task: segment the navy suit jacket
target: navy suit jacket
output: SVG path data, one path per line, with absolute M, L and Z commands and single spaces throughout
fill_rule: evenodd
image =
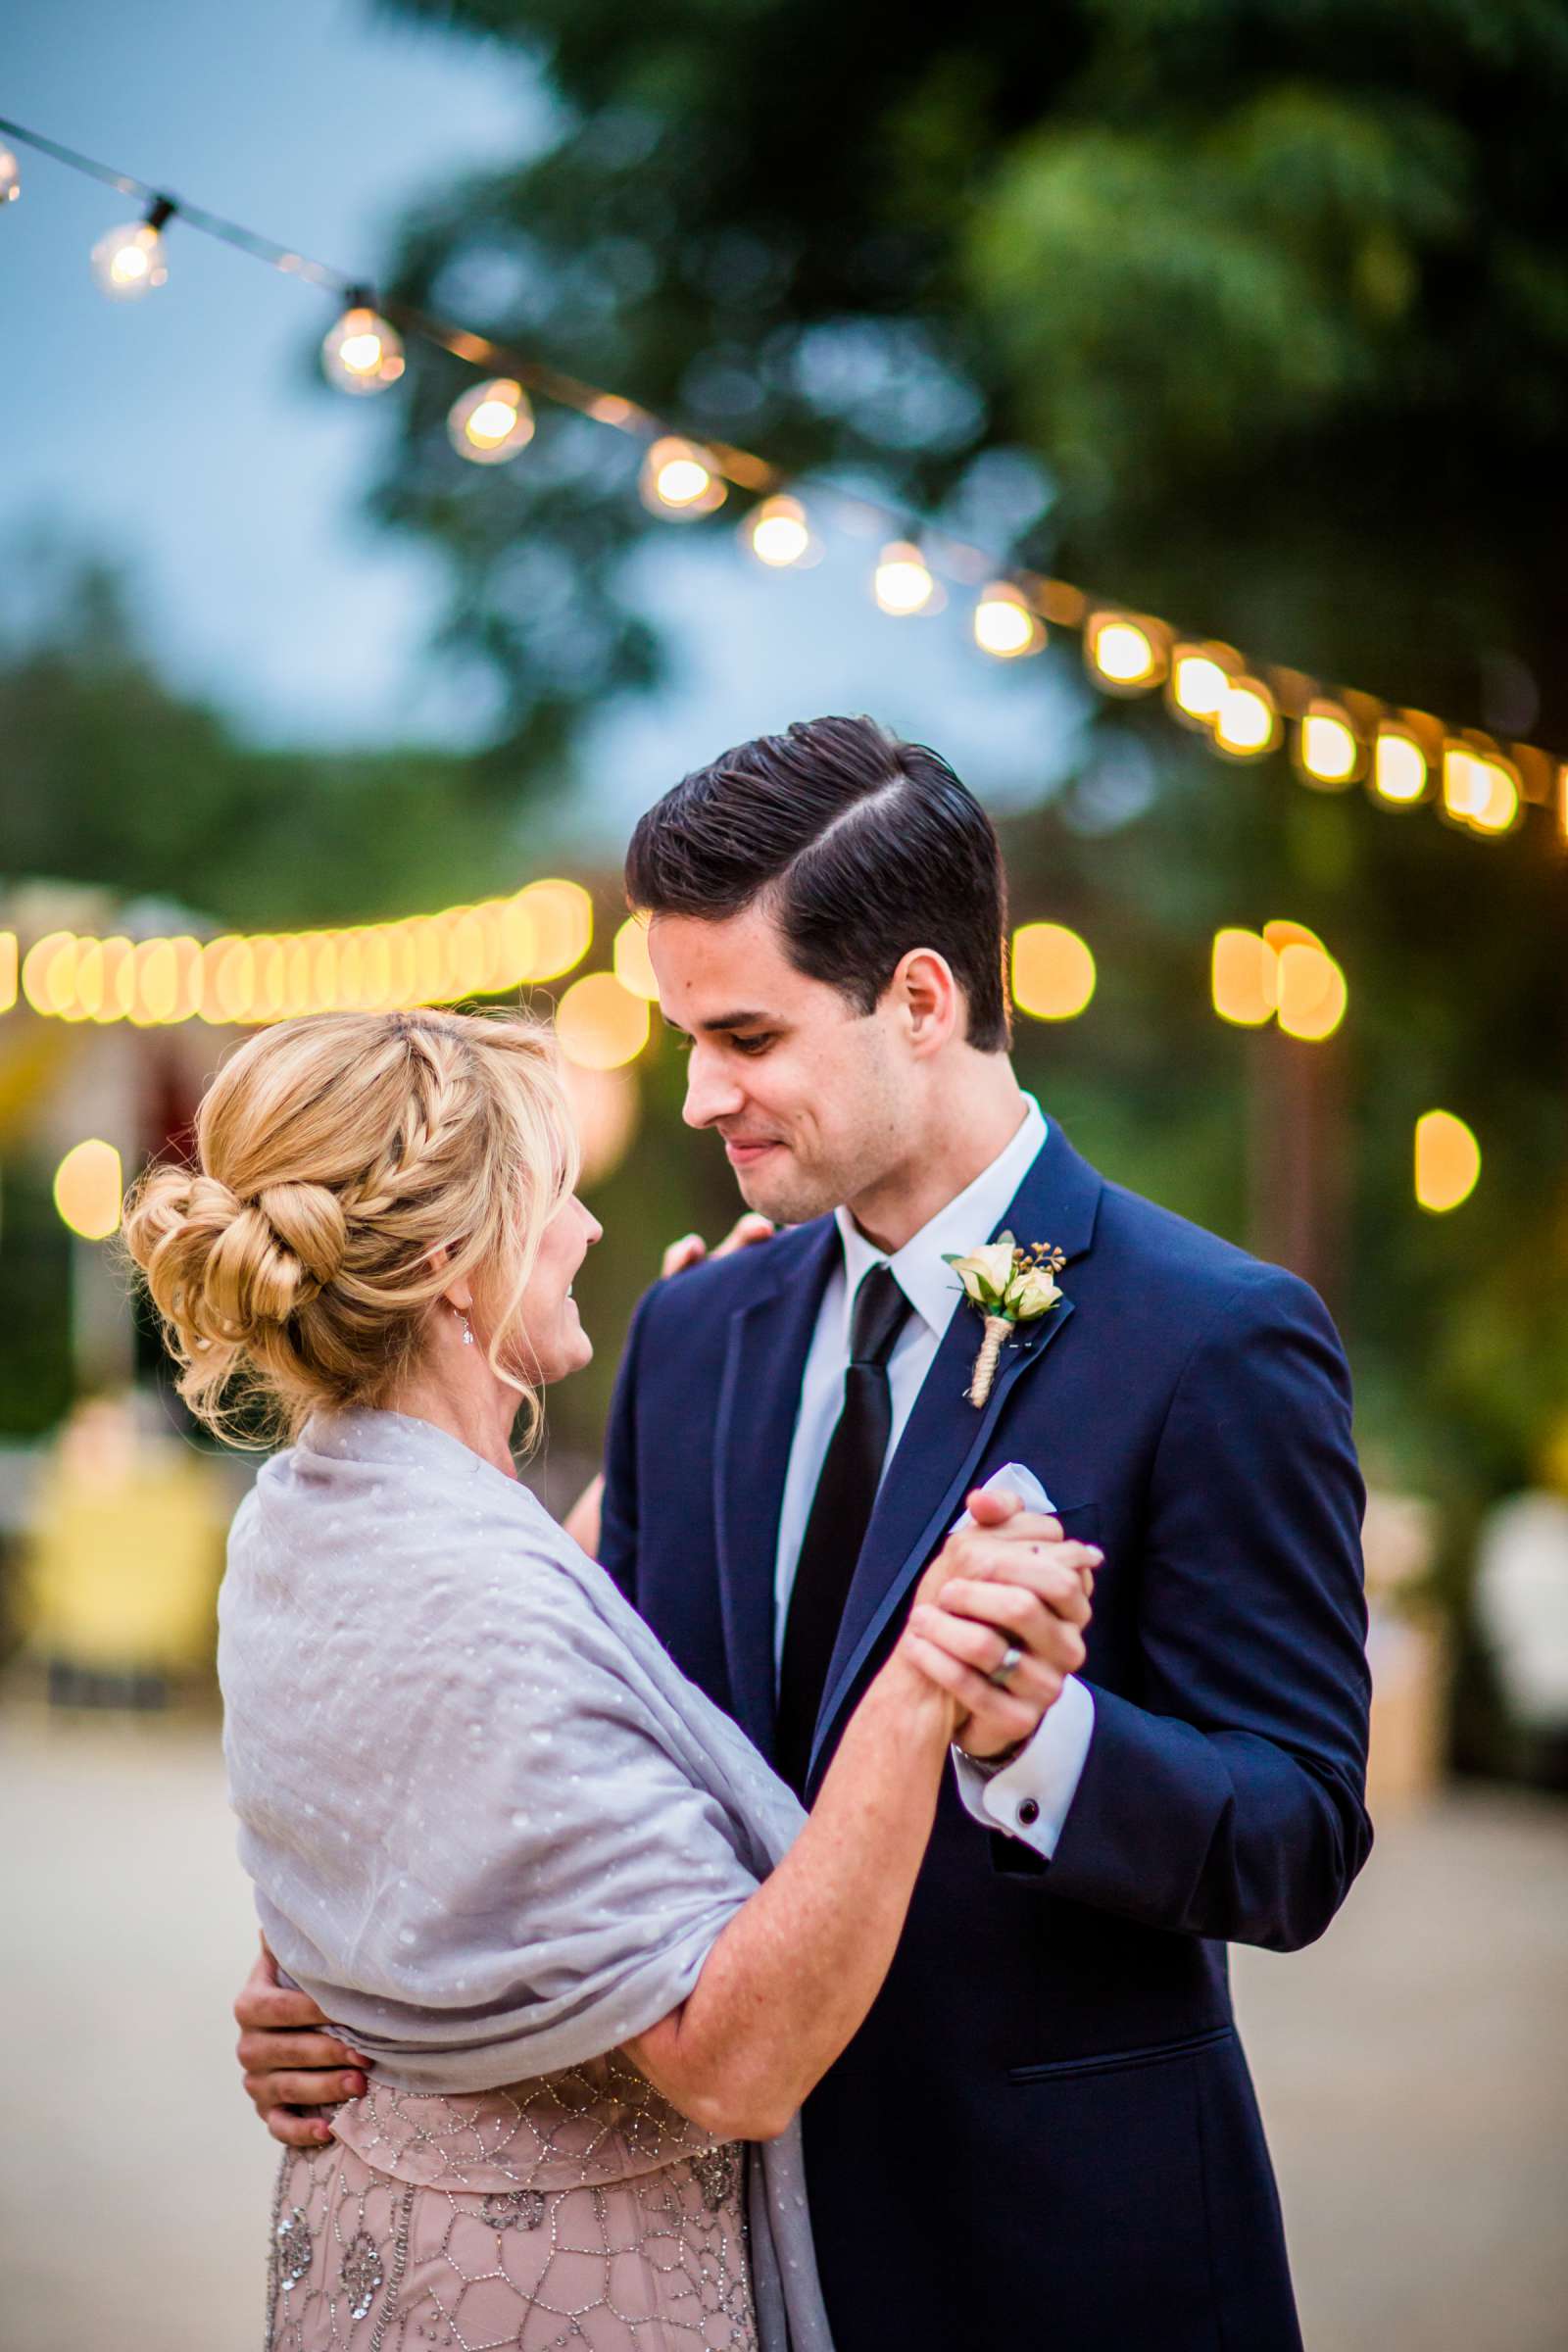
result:
M 1370 1848 L 1362 1792 L 1369 1698 L 1349 1378 L 1331 1319 L 1307 1285 L 1100 1177 L 1053 1123 L 1004 1225 L 1065 1253 L 1064 1303 L 1017 1333 L 983 1410 L 965 1399 L 979 1321 L 956 1312 L 888 1468 L 849 1595 L 819 1716 L 810 1781 L 818 1783 L 854 1702 L 894 1642 L 919 1575 L 975 1484 L 1011 1458 L 1038 1472 L 1068 1533 L 1103 1546 L 1086 1667 L 1096 1718 L 1084 1773 L 1051 1863 L 968 1816 L 949 1779 L 895 1964 L 864 2027 L 806 2104 L 807 2162 L 820 2268 L 838 2352 L 1274 2352 L 1299 2344 L 1273 2175 L 1228 1995 L 1226 1941 L 1293 1950 L 1324 1932 Z M 602 1559 L 684 1669 L 772 1752 L 774 1563 L 781 1500 L 805 1360 L 838 1238 L 827 1217 L 657 1286 L 637 1308 L 611 1416 Z

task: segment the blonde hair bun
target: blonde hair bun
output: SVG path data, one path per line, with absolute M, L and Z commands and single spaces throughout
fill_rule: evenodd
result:
M 429 1307 L 456 1279 L 473 1278 L 492 1363 L 537 1421 L 537 1397 L 505 1353 L 543 1229 L 576 1184 L 577 1147 L 548 1030 L 522 1016 L 422 1013 L 323 1015 L 257 1033 L 224 1062 L 197 1111 L 195 1166 L 150 1168 L 127 1199 L 123 1237 L 160 1317 L 187 1402 L 215 1433 L 235 1438 L 252 1425 L 246 1409 L 260 1396 L 267 1420 L 292 1434 L 313 1409 L 381 1401 L 416 1359 Z

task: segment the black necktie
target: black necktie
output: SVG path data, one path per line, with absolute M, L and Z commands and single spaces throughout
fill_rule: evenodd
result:
M 804 1538 L 787 1615 L 780 1679 L 777 1733 L 778 1770 L 798 1791 L 804 1788 L 817 1714 L 842 1614 L 873 1507 L 892 1425 L 891 1396 L 887 1362 L 910 1306 L 888 1265 L 878 1263 L 863 1276 L 855 1298 L 843 1406 L 820 1471 Z

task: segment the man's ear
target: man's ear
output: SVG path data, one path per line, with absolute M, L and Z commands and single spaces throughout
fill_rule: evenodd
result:
M 897 966 L 890 987 L 903 1013 L 911 1049 L 922 1059 L 939 1051 L 963 1027 L 963 1002 L 951 967 L 941 953 L 927 948 L 908 951 Z

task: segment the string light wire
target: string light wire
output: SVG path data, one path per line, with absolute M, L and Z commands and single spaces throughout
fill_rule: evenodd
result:
M 636 401 L 595 385 L 505 343 L 393 298 L 371 296 L 363 273 L 346 271 L 0 116 L 0 135 L 143 204 L 148 218 L 179 224 L 355 306 L 371 304 L 400 334 L 439 348 L 472 368 L 651 445 L 669 438 L 691 448 L 714 475 L 762 500 L 803 489 L 798 478 L 764 456 L 681 429 Z M 862 532 L 887 527 L 960 583 L 991 578 L 990 599 L 1004 585 L 1044 623 L 1085 631 L 1086 668 L 1096 686 L 1125 696 L 1157 685 L 1166 667 L 1158 639 L 1174 641 L 1179 632 L 1140 614 L 1061 581 L 1012 568 L 993 552 L 931 528 L 907 508 L 812 478 L 809 495 Z M 1418 791 L 1383 791 L 1378 759 L 1363 763 L 1359 752 L 1388 734 L 1410 738 L 1425 755 L 1431 776 L 1442 777 L 1445 751 L 1460 733 L 1430 713 L 1401 709 L 1368 693 L 1342 688 L 1332 694 L 1357 751 L 1346 759 L 1344 782 L 1366 766 L 1368 790 L 1388 806 L 1429 797 L 1447 820 L 1485 837 L 1508 830 L 1494 817 L 1498 796 L 1553 808 L 1568 841 L 1568 763 L 1540 747 L 1521 743 L 1499 745 L 1466 730 L 1456 749 L 1494 762 L 1499 781 L 1486 809 L 1469 810 L 1423 784 Z M 1232 758 L 1266 757 L 1280 738 L 1277 724 L 1236 731 L 1237 690 L 1230 687 L 1213 713 L 1185 703 L 1182 715 L 1209 734 L 1217 753 Z M 1319 713 L 1325 689 L 1301 672 L 1260 663 L 1242 700 L 1269 694 L 1280 717 L 1302 729 Z M 1136 637 L 1147 637 L 1152 650 L 1147 672 L 1136 675 L 1097 658 L 1097 651 L 1120 654 Z M 1341 781 L 1307 759 L 1308 771 L 1318 784 Z M 1183 662 L 1211 650 L 1195 640 L 1182 646 Z

